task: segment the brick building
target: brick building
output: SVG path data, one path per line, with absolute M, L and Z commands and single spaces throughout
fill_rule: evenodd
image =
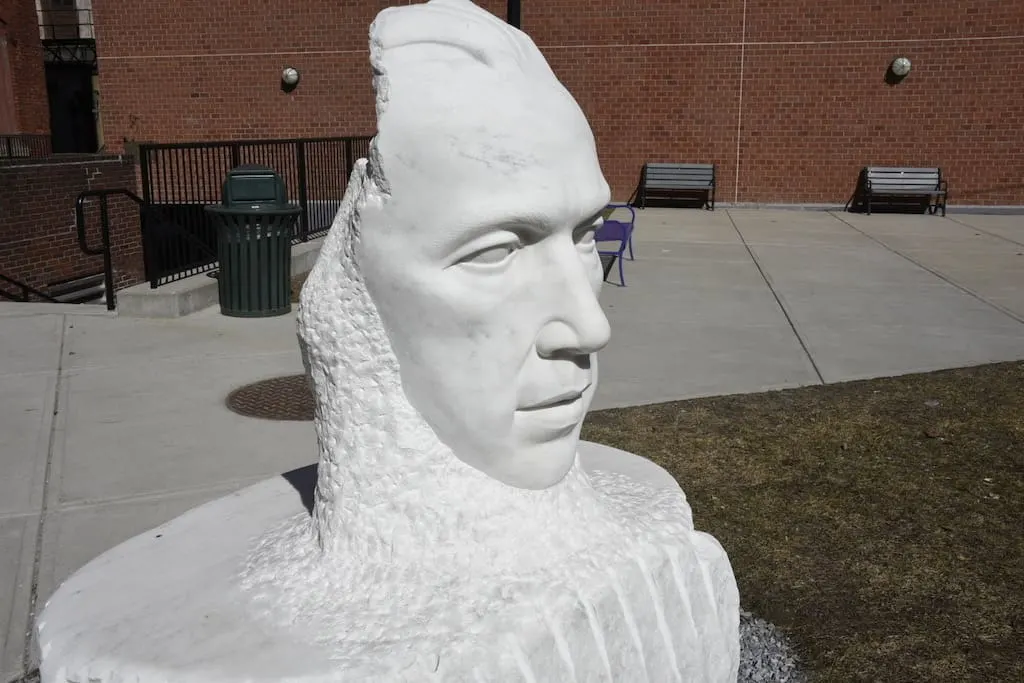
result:
M 22 0 L 0 0 L 0 135 L 7 133 L 49 134 L 49 111 L 44 70 L 44 63 L 36 9 L 33 3 Z
M 589 116 L 616 199 L 629 197 L 644 161 L 716 162 L 721 202 L 842 203 L 852 191 L 858 169 L 865 164 L 941 165 L 950 182 L 953 204 L 1024 204 L 1024 3 L 999 0 L 616 0 L 522 0 L 522 22 Z M 0 0 L 0 132 L 50 132 L 40 46 L 58 38 L 36 28 L 37 17 L 88 14 L 88 40 L 96 39 L 100 122 L 96 145 L 117 154 L 132 143 L 292 137 L 373 133 L 374 118 L 367 50 L 367 27 L 379 10 L 402 0 L 268 0 L 258 3 L 193 0 L 91 0 Z M 901 83 L 886 82 L 886 69 L 896 55 L 910 58 L 914 68 Z M 301 70 L 302 82 L 292 93 L 281 90 L 280 73 L 286 64 Z M 483 7 L 503 17 L 506 0 L 480 0 Z
M 789 203 L 842 203 L 851 194 L 859 168 L 865 164 L 940 165 L 950 180 L 952 204 L 1024 204 L 1024 3 L 999 0 L 652 0 L 522 0 L 522 23 L 590 118 L 616 199 L 630 195 L 644 160 L 711 162 L 718 164 L 720 201 Z M 374 115 L 366 31 L 375 14 L 394 0 L 269 0 L 259 3 L 217 3 L 204 0 L 150 0 L 145 3 L 93 0 L 99 66 L 102 124 L 109 151 L 119 151 L 126 141 L 181 141 L 372 133 Z M 886 82 L 887 67 L 897 55 L 910 58 L 911 74 L 898 84 Z M 286 64 L 301 70 L 302 82 L 292 93 L 281 90 L 280 73 Z M 505 0 L 481 0 L 481 6 L 504 17 Z

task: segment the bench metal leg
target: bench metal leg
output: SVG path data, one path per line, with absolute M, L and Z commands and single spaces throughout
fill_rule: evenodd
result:
M 929 204 L 929 214 L 934 215 L 941 211 L 941 216 L 946 217 L 946 195 L 933 195 Z
M 867 215 L 871 215 L 872 203 L 872 199 L 871 194 L 869 191 L 866 195 L 867 205 Z

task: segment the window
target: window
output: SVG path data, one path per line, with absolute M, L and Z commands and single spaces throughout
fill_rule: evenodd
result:
M 92 21 L 91 16 L 91 0 L 36 0 L 36 6 L 40 30 L 40 38 L 44 40 L 76 40 L 83 37 L 92 37 L 91 30 Z

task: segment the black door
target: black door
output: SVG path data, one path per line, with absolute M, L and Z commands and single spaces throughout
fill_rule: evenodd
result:
M 87 64 L 57 64 L 46 64 L 46 76 L 49 101 L 53 153 L 92 153 L 97 151 L 98 144 L 96 124 L 94 116 L 93 67 Z

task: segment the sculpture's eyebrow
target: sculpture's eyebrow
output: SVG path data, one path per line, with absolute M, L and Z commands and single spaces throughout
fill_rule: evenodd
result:
M 479 222 L 467 220 L 465 224 L 453 228 L 449 237 L 443 240 L 439 247 L 446 252 L 454 251 L 469 243 L 492 233 L 504 231 L 516 233 L 542 234 L 553 232 L 556 228 L 554 224 L 539 213 L 523 213 L 506 215 L 499 219 Z
M 453 229 L 451 237 L 445 240 L 442 247 L 454 249 L 480 238 L 490 233 L 499 231 L 526 232 L 537 234 L 550 234 L 558 229 L 559 223 L 543 213 L 525 211 L 517 213 L 510 213 L 496 220 L 483 219 L 474 222 L 470 217 Z M 600 218 L 606 205 L 602 202 L 601 207 L 572 225 L 572 230 L 589 226 Z

